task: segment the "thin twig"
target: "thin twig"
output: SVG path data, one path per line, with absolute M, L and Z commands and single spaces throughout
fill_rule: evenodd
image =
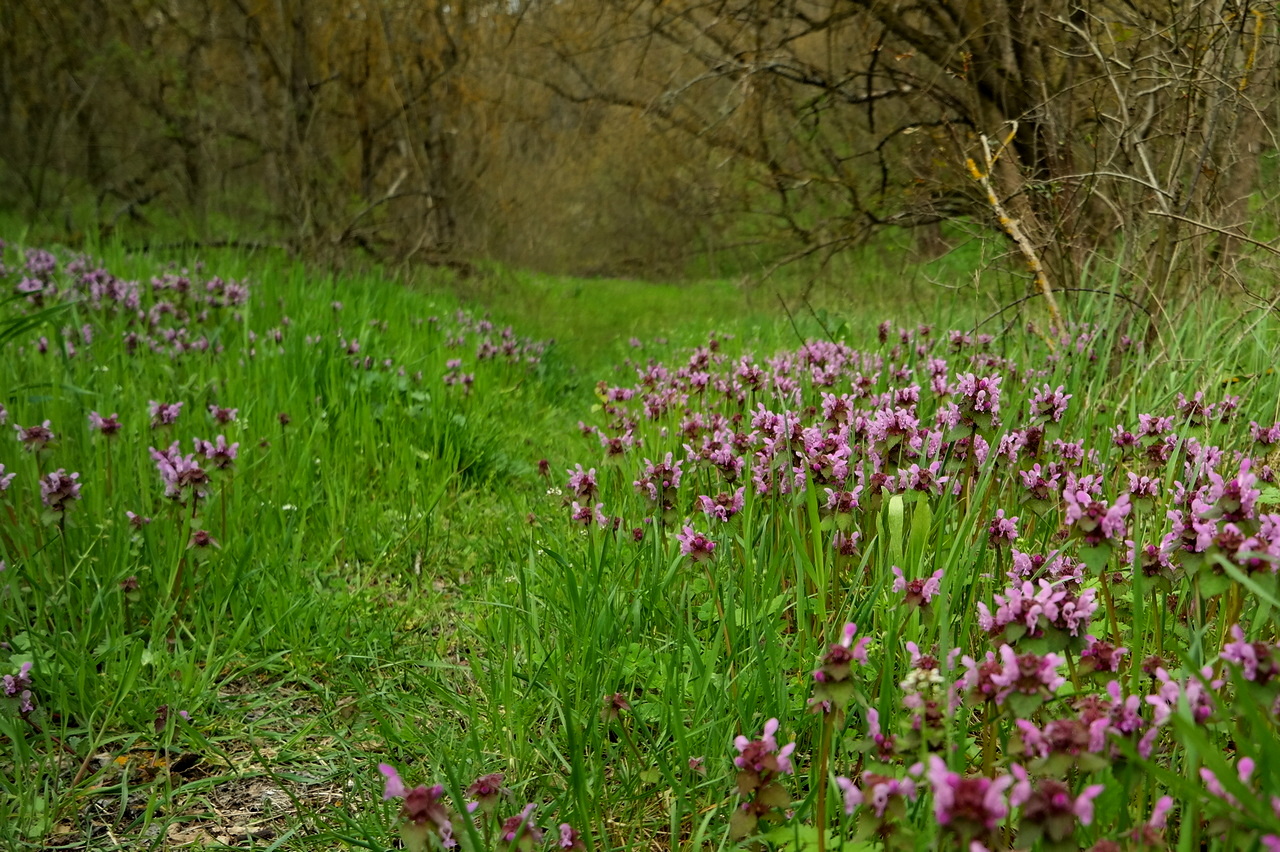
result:
M 1015 244 L 1032 272 L 1037 288 L 1046 300 L 1052 321 L 1060 328 L 1065 328 L 1066 324 L 1043 266 L 1034 247 L 1023 231 L 1017 220 L 1009 214 L 995 192 L 991 177 L 995 164 L 1017 131 L 1016 124 L 996 154 L 991 153 L 990 141 L 986 135 L 979 136 L 982 146 L 985 170 L 980 170 L 971 158 L 966 162 L 972 177 L 986 190 L 988 204 L 996 215 L 998 223 Z
M 1130 304 L 1147 316 L 1148 320 L 1155 321 L 1146 307 L 1131 297 L 1108 290 L 1092 288 L 1067 288 L 1058 291 L 1064 293 L 1092 293 L 1106 295 L 1122 300 Z M 1032 299 L 1040 297 L 1045 294 L 1038 291 L 1020 298 L 1004 306 L 978 323 L 974 327 L 975 331 L 990 321 L 1003 315 L 1006 311 Z
M 1166 217 L 1176 220 L 1256 246 L 1274 254 L 1280 256 L 1280 249 L 1267 243 L 1258 240 L 1229 230 L 1180 215 L 1153 210 L 1147 214 Z

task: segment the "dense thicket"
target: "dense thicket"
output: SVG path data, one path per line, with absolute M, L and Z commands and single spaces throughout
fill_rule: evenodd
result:
M 913 228 L 924 250 L 942 244 L 942 223 L 962 220 L 1000 233 L 1011 253 L 1041 270 L 1041 287 L 1074 280 L 1101 248 L 1129 276 L 1163 288 L 1232 274 L 1237 251 L 1271 235 L 1265 166 L 1275 148 L 1277 33 L 1275 10 L 1246 0 L 893 2 L 889 0 L 371 0 L 134 0 L 45 4 L 22 0 L 0 8 L 0 175 L 7 197 L 29 214 L 68 221 L 71 230 L 175 213 L 196 231 L 226 233 L 225 218 L 312 247 L 351 244 L 430 259 L 486 256 L 550 269 L 679 272 L 693 256 L 738 247 L 755 258 L 830 257 L 884 228 Z

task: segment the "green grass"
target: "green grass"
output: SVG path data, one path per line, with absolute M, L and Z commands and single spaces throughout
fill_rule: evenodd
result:
M 126 349 L 125 335 L 142 331 L 132 313 L 96 309 L 88 298 L 0 304 L 0 396 L 10 429 L 49 420 L 58 444 L 35 454 L 10 437 L 0 441 L 0 463 L 17 476 L 0 498 L 0 630 L 2 675 L 32 661 L 34 714 L 0 699 L 0 839 L 10 848 L 162 848 L 207 842 L 245 849 L 388 849 L 394 840 L 398 805 L 382 802 L 378 762 L 396 766 L 409 784 L 443 784 L 452 803 L 478 775 L 501 771 L 512 794 L 497 804 L 496 821 L 536 802 L 539 825 L 574 824 L 590 849 L 727 848 L 735 796 L 732 738 L 756 735 L 771 716 L 798 742 L 790 821 L 778 818 L 768 843 L 780 848 L 816 848 L 817 816 L 849 838 L 869 820 L 844 816 L 829 778 L 879 766 L 864 742 L 868 707 L 902 738 L 903 767 L 929 750 L 911 736 L 898 685 L 910 672 L 907 640 L 940 655 L 986 651 L 975 608 L 1003 590 L 1009 554 L 984 544 L 997 505 L 1023 517 L 1018 548 L 1040 554 L 1059 546 L 1060 506 L 1033 521 L 1008 470 L 954 463 L 949 475 L 972 477 L 964 493 L 870 500 L 848 517 L 828 513 L 820 486 L 790 495 L 746 493 L 743 511 L 726 524 L 711 523 L 693 501 L 727 488 L 713 467 L 686 463 L 685 482 L 666 513 L 632 487 L 648 459 L 683 458 L 682 408 L 649 420 L 634 400 L 605 407 L 596 385 L 634 386 L 637 374 L 623 360 L 682 367 L 713 330 L 727 369 L 826 337 L 912 364 L 927 396 L 929 356 L 952 359 L 949 373 L 1007 371 L 1003 404 L 1009 424 L 1024 416 L 1032 388 L 1013 379 L 1009 361 L 1074 395 L 1059 434 L 1100 452 L 1109 500 L 1123 490 L 1124 469 L 1147 470 L 1169 488 L 1179 465 L 1145 469 L 1110 445 L 1110 428 L 1171 409 L 1177 392 L 1243 393 L 1237 419 L 1193 428 L 1198 442 L 1254 452 L 1246 423 L 1280 418 L 1280 378 L 1270 372 L 1274 324 L 1228 310 L 1163 331 L 1146 355 L 1126 350 L 1123 303 L 1101 294 L 1075 300 L 1073 314 L 1097 322 L 1092 340 L 1054 344 L 1008 316 L 980 328 L 994 339 L 953 352 L 944 330 L 973 328 L 994 311 L 979 302 L 940 298 L 921 278 L 963 275 L 959 258 L 922 271 L 866 267 L 876 292 L 863 298 L 791 279 L 774 294 L 725 281 L 678 285 L 536 277 L 493 270 L 470 282 L 416 281 L 405 287 L 384 273 L 327 275 L 267 253 L 207 252 L 194 292 L 212 275 L 251 282 L 247 305 L 202 310 L 191 298 L 149 293 L 147 280 L 179 269 L 114 244 L 95 253 L 117 277 L 142 281 L 142 310 L 167 297 L 193 315 L 186 340 L 207 339 L 208 350 Z M 1158 794 L 1175 795 L 1180 819 L 1169 835 L 1187 848 L 1247 848 L 1276 823 L 1262 805 L 1236 813 L 1206 795 L 1193 770 L 1204 764 L 1234 784 L 1224 742 L 1259 762 L 1258 790 L 1280 792 L 1274 717 L 1243 709 L 1201 729 L 1177 712 L 1153 761 L 1136 759 L 1131 741 L 1094 776 L 1108 784 L 1089 841 L 1145 821 Z M 1170 615 L 1154 582 L 1134 576 L 1097 615 L 1092 629 L 1130 647 L 1130 662 L 1160 651 L 1177 677 L 1203 664 L 1219 665 L 1230 695 L 1264 708 L 1264 694 L 1217 663 L 1232 606 L 1255 640 L 1274 642 L 1275 576 L 1188 567 L 1170 590 L 1195 600 L 1184 622 Z M 1004 772 L 1012 752 L 1010 718 L 981 705 L 945 717 L 934 744 L 957 770 Z M 806 712 L 815 668 L 845 621 L 857 622 L 875 667 L 859 671 L 847 718 L 829 717 L 832 737 L 824 749 L 824 715 Z M 213 472 L 204 500 L 169 501 L 149 450 L 223 434 L 240 445 L 233 468 Z M 617 532 L 570 522 L 565 471 L 578 463 L 596 470 L 604 512 L 625 519 Z M 944 570 L 941 597 L 929 611 L 908 611 L 890 589 L 894 564 L 914 579 Z M 79 473 L 83 493 L 62 518 L 41 506 L 38 477 L 60 468 Z M 763 390 L 721 405 L 709 389 L 692 406 L 742 416 L 746 432 L 759 404 L 780 411 L 785 401 Z M 574 426 L 581 420 L 612 435 L 625 420 L 643 444 L 616 460 Z M 950 848 L 923 799 L 902 816 L 922 848 Z M 716 541 L 715 559 L 694 565 L 674 537 L 687 522 Z M 1157 542 L 1166 524 L 1160 505 L 1133 514 L 1129 532 Z M 504 323 L 525 358 L 477 358 L 483 338 L 501 346 Z M 119 413 L 124 428 L 114 439 L 91 433 L 88 412 Z M 185 403 L 175 425 L 152 428 L 148 401 Z M 1070 704 L 1064 693 L 1021 711 L 1042 722 Z M 862 533 L 856 555 L 840 555 L 831 542 L 837 528 Z M 1132 663 L 1122 674 L 1126 689 L 1143 696 L 1152 682 Z M 219 427 L 205 411 L 209 404 L 240 409 L 236 422 Z M 898 325 L 881 348 L 876 329 L 893 304 Z M 1220 835 L 1191 817 L 1197 810 L 1228 821 Z M 497 846 L 493 820 L 474 830 L 484 849 Z M 877 393 L 905 383 L 872 366 Z M 808 404 L 821 404 L 811 378 L 795 373 Z M 211 532 L 217 548 L 189 547 L 195 529 Z M 603 710 L 614 694 L 628 704 L 615 719 Z M 1071 691 L 1098 686 L 1073 671 Z M 133 530 L 126 509 L 154 519 Z M 470 391 L 445 379 L 473 373 Z M 522 339 L 557 340 L 544 351 Z M 1077 657 L 1082 644 L 1057 636 Z

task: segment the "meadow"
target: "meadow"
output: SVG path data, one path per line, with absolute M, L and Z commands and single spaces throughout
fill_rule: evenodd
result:
M 862 303 L 782 314 L 722 283 L 684 287 L 602 282 L 535 282 L 484 307 L 372 273 L 339 277 L 276 258 L 227 251 L 169 261 L 108 244 L 83 255 L 54 247 L 7 245 L 0 273 L 0 842 L 19 849 L 409 849 L 1280 850 L 1280 487 L 1280 398 L 1274 317 L 1212 302 L 1150 332 L 1123 300 L 1093 293 L 1072 304 L 1067 328 L 1027 314 Z

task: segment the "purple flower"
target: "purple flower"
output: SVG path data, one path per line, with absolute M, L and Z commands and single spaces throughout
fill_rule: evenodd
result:
M 1060 386 L 1055 390 L 1051 390 L 1047 383 L 1041 389 L 1034 389 L 1030 404 L 1030 415 L 1033 422 L 1039 425 L 1050 422 L 1059 423 L 1067 408 L 1067 404 L 1073 395 L 1064 393 L 1064 386 Z
M 557 849 L 575 850 L 575 852 L 585 852 L 586 848 L 579 836 L 579 832 L 566 822 L 559 825 L 559 838 L 557 842 Z
M 581 464 L 575 464 L 575 470 L 569 470 L 568 488 L 581 500 L 590 501 L 598 493 L 598 486 L 595 469 L 584 470 Z
M 466 793 L 475 799 L 480 810 L 485 813 L 491 812 L 502 795 L 510 796 L 510 791 L 501 785 L 504 779 L 503 773 L 491 773 L 479 777 L 467 788 Z
M 176 441 L 165 451 L 158 451 L 154 447 L 148 448 L 165 485 L 165 497 L 183 503 L 190 499 L 198 501 L 206 496 L 209 482 L 208 474 L 196 463 L 194 454 L 183 457 L 179 449 L 179 445 Z
M 794 742 L 780 748 L 775 737 L 779 727 L 779 722 L 775 717 L 766 722 L 761 739 L 751 740 L 741 734 L 734 739 L 734 745 L 740 754 L 734 760 L 734 764 L 739 770 L 739 790 L 745 795 L 758 786 L 762 786 L 777 775 L 792 774 L 794 770 L 790 758 L 796 744 Z M 743 775 L 752 775 L 750 789 L 743 789 Z
M 229 469 L 237 457 L 239 442 L 228 445 L 224 435 L 218 435 L 215 442 L 211 442 L 198 439 L 194 439 L 195 452 L 202 456 L 217 469 Z
M 1088 670 L 1106 672 L 1118 672 L 1123 658 L 1128 654 L 1128 649 L 1116 646 L 1110 642 L 1098 640 L 1094 637 L 1088 636 L 1089 643 L 1085 650 L 1080 653 L 1082 665 Z
M 994 546 L 1014 542 L 1018 536 L 1017 524 L 1020 518 L 1016 516 L 1006 518 L 1004 509 L 998 509 L 995 517 L 990 523 L 988 529 L 989 541 Z
M 868 806 L 874 811 L 877 819 L 884 819 L 886 811 L 895 800 L 903 801 L 908 800 L 914 801 L 917 797 L 917 787 L 915 781 L 909 777 L 900 779 L 865 771 L 860 777 L 861 787 L 848 777 L 838 777 L 834 780 L 844 795 L 844 807 L 846 815 L 852 815 L 858 806 Z M 918 764 L 916 769 L 923 769 Z
M 8 490 L 12 481 L 16 477 L 16 473 L 5 473 L 5 465 L 0 464 L 0 493 Z
M 1053 652 L 1042 656 L 1032 653 L 1018 654 L 1007 644 L 999 647 L 999 654 L 1003 664 L 1001 670 L 991 676 L 991 681 L 999 690 L 995 697 L 996 704 L 1003 704 L 1011 694 L 1029 695 L 1044 698 L 1052 697 L 1067 680 L 1058 673 L 1057 668 L 1064 662 L 1063 658 Z
M 511 848 L 519 849 L 523 851 L 529 850 L 541 842 L 544 832 L 532 823 L 532 813 L 536 808 L 535 804 L 531 803 L 526 805 L 520 814 L 508 818 L 504 821 L 500 831 L 501 839 Z
M 1239 625 L 1233 625 L 1230 629 L 1232 641 L 1224 645 L 1220 656 L 1223 660 L 1240 666 L 1245 680 L 1262 684 L 1270 683 L 1280 672 L 1280 645 L 1272 645 L 1262 642 L 1246 643 L 1243 631 Z
M 656 464 L 645 458 L 646 467 L 642 477 L 633 483 L 638 492 L 646 494 L 651 501 L 669 500 L 666 492 L 678 489 L 682 479 L 682 462 L 677 460 L 673 461 L 673 453 L 667 453 L 664 460 Z
M 208 411 L 217 424 L 224 425 L 236 421 L 238 416 L 238 409 L 234 408 L 225 408 L 212 404 L 208 405 Z
M 581 505 L 576 501 L 571 502 L 571 520 L 586 527 L 594 522 L 601 528 L 605 527 L 608 522 L 602 511 L 603 503 L 597 503 L 593 508 L 590 504 Z
M 961 415 L 961 424 L 972 428 L 993 428 L 999 425 L 1000 395 L 1000 385 L 1004 377 L 998 374 L 979 378 L 971 372 L 957 376 L 957 382 L 954 392 Z
M 1069 476 L 1069 482 L 1063 493 L 1066 509 L 1065 518 L 1068 524 L 1088 546 L 1097 546 L 1110 540 L 1123 540 L 1126 533 L 1125 519 L 1131 510 L 1128 493 L 1121 494 L 1114 505 L 1108 506 L 1106 501 L 1093 497 L 1088 491 L 1078 487 L 1071 487 L 1076 484 Z
M 1213 416 L 1214 405 L 1204 403 L 1204 392 L 1198 391 L 1189 400 L 1181 391 L 1176 395 L 1175 406 L 1183 416 L 1188 424 L 1195 426 L 1202 425 Z
M 985 603 L 977 602 L 979 625 L 993 636 L 1006 636 L 1015 641 L 1023 636 L 1037 638 L 1045 635 L 1041 620 L 1076 637 L 1085 628 L 1098 608 L 1095 589 L 1086 589 L 1078 595 L 1064 581 L 1054 582 L 1041 578 L 1038 587 L 1029 580 L 1014 583 L 1001 594 L 994 594 L 997 610 L 993 615 Z
M 183 402 L 171 403 L 161 403 L 151 399 L 148 405 L 148 410 L 152 420 L 151 426 L 153 429 L 172 425 L 177 419 L 184 404 Z
M 688 556 L 696 563 L 711 559 L 717 544 L 702 534 L 695 531 L 691 526 L 685 525 L 681 533 L 678 533 L 676 537 L 680 544 L 681 554 Z
M 192 532 L 188 547 L 200 549 L 220 549 L 220 545 L 212 536 L 208 531 L 199 529 Z
M 1087 786 L 1079 795 L 1073 795 L 1068 787 L 1060 781 L 1051 778 L 1041 779 L 1033 786 L 1025 769 L 1015 764 L 1009 769 L 1017 780 L 1010 794 L 1010 806 L 1022 806 L 1021 828 L 1019 840 L 1030 845 L 1043 837 L 1055 844 L 1061 844 L 1069 840 L 1075 832 L 1077 821 L 1086 827 L 1092 823 L 1094 816 L 1093 800 L 1106 790 L 1101 784 Z
M 452 827 L 448 810 L 441 800 L 445 791 L 441 784 L 430 787 L 422 785 L 412 789 L 407 788 L 394 768 L 386 764 L 378 764 L 378 770 L 386 777 L 383 800 L 398 798 L 404 800 L 400 814 L 401 832 L 407 848 L 419 852 L 428 848 L 428 837 L 432 834 L 439 835 L 442 840 L 452 838 Z
M 1159 496 L 1161 482 L 1159 478 L 1147 476 L 1140 476 L 1132 472 L 1127 472 L 1130 497 L 1134 500 L 1144 500 L 1149 507 L 1151 501 Z
M 91 411 L 88 416 L 91 429 L 98 432 L 107 437 L 115 436 L 123 426 L 118 419 L 118 413 L 113 413 L 105 418 L 95 411 Z
M 135 529 L 139 530 L 144 526 L 152 522 L 151 517 L 146 517 L 136 514 L 132 511 L 126 510 L 126 514 L 129 524 Z
M 1275 423 L 1269 427 L 1262 427 L 1256 422 L 1250 422 L 1250 431 L 1253 438 L 1258 443 L 1269 446 L 1280 442 L 1280 422 Z M 0 416 L 0 425 L 4 419 Z
M 46 475 L 40 481 L 40 486 L 42 501 L 51 512 L 63 514 L 70 503 L 81 498 L 80 490 L 81 486 L 77 481 L 79 477 L 79 473 L 66 474 L 65 470 L 60 468 L 56 471 Z
M 947 476 L 940 476 L 942 465 L 942 461 L 934 461 L 925 468 L 913 463 L 907 470 L 899 470 L 899 490 L 904 491 L 910 490 L 929 494 L 939 494 L 943 493 L 942 485 L 951 479 Z
M 940 592 L 940 584 L 945 572 L 940 568 L 928 579 L 915 579 L 907 581 L 900 567 L 892 565 L 891 570 L 895 577 L 891 590 L 898 593 L 905 593 L 904 604 L 910 609 L 928 606 L 933 598 Z
M 1002 776 L 993 780 L 985 777 L 964 777 L 948 770 L 945 762 L 936 755 L 930 755 L 927 777 L 933 789 L 935 817 L 939 823 L 969 838 L 986 836 L 993 832 L 1008 815 L 1003 793 L 1015 782 L 1013 776 Z
M 43 449 L 55 440 L 55 434 L 49 429 L 51 422 L 46 419 L 42 424 L 25 428 L 16 424 L 14 426 L 19 441 L 23 443 L 25 449 L 29 452 L 37 452 Z
M 1207 506 L 1199 513 L 1202 518 L 1208 520 L 1223 520 L 1237 523 L 1253 517 L 1255 504 L 1261 492 L 1255 486 L 1257 477 L 1250 472 L 1252 461 L 1246 457 L 1240 464 L 1238 476 L 1227 482 L 1215 471 L 1209 471 L 1208 476 L 1211 483 L 1204 501 Z
M 30 672 L 33 666 L 32 662 L 23 662 L 20 667 L 17 676 L 7 675 L 2 677 L 4 695 L 9 698 L 18 700 L 20 713 L 25 715 L 34 711 L 35 707 L 32 693 L 30 689 L 32 682 Z
M 1000 688 L 993 680 L 1002 670 L 1001 664 L 993 652 L 987 651 L 984 660 L 979 661 L 965 654 L 961 660 L 967 671 L 955 685 L 956 699 L 961 700 L 966 696 L 971 700 L 980 702 L 993 701 Z
M 1156 694 L 1146 696 L 1146 701 L 1153 709 L 1153 725 L 1158 727 L 1164 725 L 1178 708 L 1181 701 L 1185 700 L 1196 724 L 1204 724 L 1212 715 L 1215 706 L 1213 691 L 1222 688 L 1223 681 L 1212 677 L 1212 668 L 1207 666 L 1201 669 L 1198 676 L 1192 675 L 1183 682 L 1175 681 L 1163 667 L 1158 666 L 1154 672 L 1158 683 Z
M 1060 478 L 1060 473 L 1052 469 L 1042 469 L 1040 464 L 1036 463 L 1029 470 L 1019 471 L 1019 477 L 1024 488 L 1027 492 L 1023 499 L 1040 503 L 1047 503 L 1053 500 Z
M 829 645 L 818 669 L 813 672 L 813 678 L 819 684 L 809 705 L 826 713 L 834 707 L 842 711 L 852 696 L 852 691 L 846 683 L 851 676 L 852 662 L 868 665 L 866 647 L 870 638 L 864 637 L 853 643 L 857 630 L 856 624 L 850 622 L 844 625 L 840 641 Z
M 1237 808 L 1241 807 L 1239 800 L 1225 789 L 1221 782 L 1213 771 L 1206 767 L 1202 767 L 1199 772 L 1200 777 L 1209 792 L 1233 807 Z M 1247 784 L 1255 767 L 1254 761 L 1246 757 L 1239 760 L 1237 768 L 1241 782 Z
M 631 706 L 623 693 L 619 692 L 618 693 L 610 694 L 604 696 L 601 714 L 602 721 L 607 722 L 616 720 L 620 718 L 622 712 L 631 710 Z
M 722 492 L 713 497 L 698 495 L 698 501 L 699 507 L 704 514 L 725 521 L 742 511 L 744 504 L 745 487 L 741 486 L 733 493 Z

